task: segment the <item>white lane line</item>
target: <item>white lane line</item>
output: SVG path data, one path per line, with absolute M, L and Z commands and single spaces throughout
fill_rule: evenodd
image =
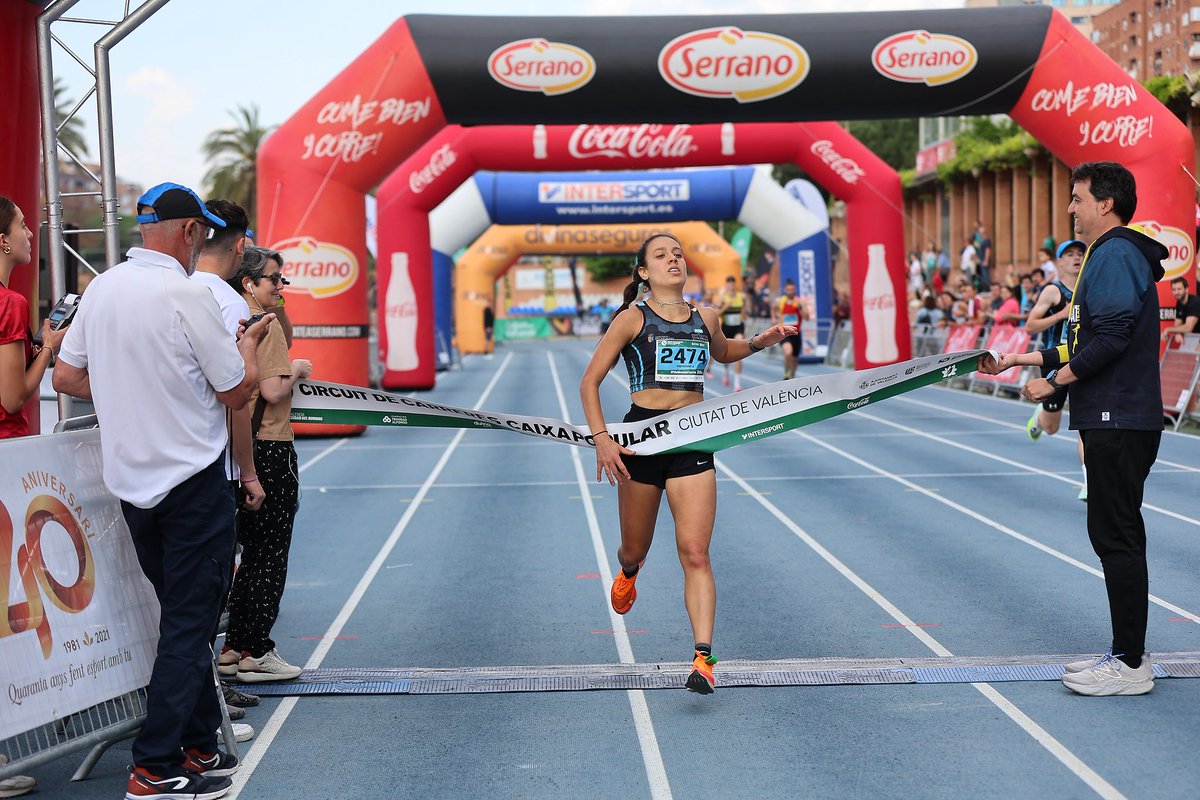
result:
M 322 460 L 336 450 L 342 447 L 349 439 L 343 437 L 317 454 L 303 464 L 298 467 L 298 472 L 303 472 L 309 468 Z
M 881 476 L 886 477 L 908 488 L 961 513 L 981 523 L 1103 580 L 1103 572 L 1064 553 L 1002 524 L 971 509 L 904 478 L 874 465 L 833 445 L 824 442 L 809 434 L 798 431 L 792 432 L 828 450 Z M 1200 615 L 1195 614 L 1150 593 L 1149 600 L 1154 603 L 1194 622 L 1200 623 Z
M 794 430 L 789 433 L 799 436 L 876 474 L 899 483 L 912 491 L 920 493 L 981 523 L 1103 580 L 1103 572 L 1037 540 L 1023 534 L 997 521 L 917 484 L 900 475 L 881 468 L 801 430 Z M 978 450 L 913 429 L 909 429 L 929 438 L 1017 467 L 1021 471 L 1054 478 L 1072 484 L 1077 483 L 1055 473 L 1031 467 Z M 1200 624 L 1200 615 L 1182 608 L 1153 594 L 1149 594 L 1148 599 L 1155 604 L 1195 623 Z M 885 424 L 905 427 L 862 411 L 855 411 L 861 417 Z M 1175 512 L 1163 512 L 1173 516 Z
M 858 411 L 859 417 L 908 432 L 1000 463 L 1075 486 L 1081 486 L 1079 481 L 1064 477 L 1055 473 L 1025 464 L 1021 462 L 990 453 L 971 446 L 876 416 L 867 412 Z M 1200 526 L 1200 520 L 1148 503 L 1143 503 L 1143 508 L 1195 526 Z
M 808 534 L 777 507 L 721 462 L 717 460 L 716 467 L 735 481 L 763 507 L 824 560 L 937 655 L 947 657 L 953 654 L 923 629 L 916 626 L 915 622 Z M 985 683 L 970 684 L 1024 730 L 1045 749 L 1085 783 L 1099 796 L 1108 800 L 1115 800 L 1125 796 L 993 687 Z
M 595 556 L 602 579 L 600 583 L 604 604 L 608 612 L 621 662 L 627 664 L 635 663 L 630 642 L 623 618 L 612 609 L 607 592 L 613 578 L 600 532 L 589 483 L 585 477 L 579 447 L 570 446 L 570 450 L 577 481 L 580 491 Z M 644 692 L 640 690 L 626 690 L 640 746 L 652 797 L 658 800 L 670 800 L 672 795 Z M 553 354 L 546 352 L 563 420 L 569 420 L 569 414 Z
M 907 397 L 898 397 L 894 399 L 905 403 L 930 408 L 946 414 L 963 417 L 1019 431 L 1025 431 L 1025 425 L 978 415 Z M 1167 466 L 1179 470 L 1200 473 L 1200 467 L 1193 466 L 1167 460 L 1160 457 L 1154 464 Z M 1063 436 L 1055 435 L 1047 437 L 1052 441 L 1057 441 L 1068 444 L 1074 448 L 1077 436 Z M 1069 434 L 1074 433 L 1065 427 L 1061 431 Z M 1068 413 L 1063 417 L 1069 417 Z
M 935 389 L 946 392 L 952 392 L 960 396 L 1002 403 L 1011 408 L 1014 402 L 1032 409 L 1032 405 L 1025 403 L 998 397 L 992 395 L 965 391 L 938 384 L 934 384 L 926 388 Z M 1185 434 L 1165 428 L 1164 435 L 1189 439 L 1194 441 L 1196 437 L 1191 434 Z M 835 368 L 829 368 L 827 372 L 842 371 Z
M 311 670 L 318 668 L 355 610 L 376 575 L 382 568 L 410 521 L 421 506 L 420 502 L 435 482 L 467 430 L 460 429 L 419 490 L 414 502 L 410 504 L 320 641 L 303 668 Z M 232 776 L 233 786 L 227 797 L 235 800 L 247 784 L 298 701 L 298 695 L 285 698 L 275 710 L 254 741 L 238 771 Z M 511 351 L 497 370 L 474 406 L 477 410 L 486 400 L 513 358 Z M 336 448 L 332 447 L 321 453 L 321 458 Z
M 751 476 L 747 479 L 759 482 L 770 481 L 801 482 L 858 481 L 873 481 L 884 480 L 886 476 L 856 473 L 852 474 L 808 475 L 773 475 Z M 574 480 L 555 481 L 492 482 L 486 483 L 438 483 L 439 490 L 454 489 L 466 489 L 470 490 L 565 486 L 577 486 Z M 390 491 L 419 488 L 419 483 L 371 484 L 316 484 L 304 483 L 302 489 L 321 492 L 332 491 Z M 1031 478 L 1035 477 L 1024 471 L 986 471 L 982 472 L 918 473 L 896 473 L 903 477 L 914 479 L 957 478 L 991 478 L 1000 477 Z M 729 481 L 718 477 L 717 481 Z
M 1017 461 L 987 452 L 913 427 L 890 421 L 861 410 L 855 412 L 856 418 L 870 420 L 911 434 L 938 442 L 1030 473 L 1047 477 L 1077 487 L 1082 485 L 1079 481 Z M 1200 520 L 1153 504 L 1143 503 L 1143 508 L 1192 525 L 1200 526 Z M 754 378 L 748 379 L 758 383 L 765 382 Z

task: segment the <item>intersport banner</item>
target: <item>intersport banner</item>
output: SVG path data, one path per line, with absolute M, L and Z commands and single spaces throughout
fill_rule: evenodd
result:
M 148 685 L 158 637 L 158 605 L 153 590 L 141 571 L 117 499 L 107 492 L 102 480 L 99 430 L 91 430 L 0 441 L 0 459 L 5 466 L 0 482 L 0 680 L 0 740 Z
M 615 441 L 641 455 L 680 452 L 714 452 L 773 436 L 854 410 L 915 389 L 976 371 L 984 349 L 940 355 L 933 355 L 883 367 L 792 379 L 697 403 L 639 423 L 606 423 L 606 429 Z M 595 447 L 588 428 L 556 419 L 459 408 L 364 388 L 305 380 L 293 387 L 291 421 L 299 422 L 406 427 L 440 427 L 503 430 L 579 446 Z
M 566 127 L 572 158 L 606 159 L 611 153 L 678 159 L 682 166 L 692 155 L 685 126 L 846 119 L 1008 113 L 1066 163 L 1117 160 L 1134 172 L 1145 206 L 1134 221 L 1155 232 L 1173 252 L 1169 274 L 1183 274 L 1194 284 L 1194 144 L 1185 126 L 1052 7 L 1030 6 L 872 13 L 615 17 L 483 17 L 420 15 L 400 19 L 267 140 L 259 154 L 259 224 L 265 242 L 287 253 L 296 316 L 345 337 L 298 340 L 297 351 L 334 379 L 363 384 L 367 376 L 365 224 L 362 197 L 448 125 L 484 126 L 530 125 L 536 128 L 520 162 L 535 165 L 556 149 L 552 127 Z M 847 222 L 857 363 L 887 363 L 869 357 L 862 340 L 872 313 L 878 329 L 901 326 L 901 254 L 888 245 L 882 254 L 895 296 L 880 294 L 866 285 L 872 221 Z M 828 188 L 861 180 L 867 158 L 847 152 L 828 136 L 802 142 L 831 175 L 805 171 Z M 419 302 L 432 307 L 428 259 L 405 280 L 392 306 L 431 352 L 432 322 L 417 317 Z M 452 150 L 426 153 L 414 192 L 439 173 L 461 184 L 478 167 Z M 432 386 L 433 366 L 427 363 L 409 371 L 415 385 Z M 896 358 L 903 358 L 906 333 L 897 329 Z M 661 135 L 643 136 L 649 126 L 660 126 Z M 492 169 L 520 169 L 520 164 L 494 164 Z

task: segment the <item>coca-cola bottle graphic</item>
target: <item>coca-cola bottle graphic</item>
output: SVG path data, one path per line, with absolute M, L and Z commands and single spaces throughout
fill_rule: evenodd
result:
M 547 158 L 547 132 L 544 124 L 537 124 L 534 128 L 532 137 L 533 147 L 533 156 L 535 159 L 542 160 Z
M 386 369 L 390 371 L 408 371 L 416 369 L 420 363 L 415 344 L 417 324 L 417 305 L 409 271 L 409 261 L 407 252 L 394 252 L 391 258 L 391 273 L 386 291 L 385 318 L 385 329 L 387 340 Z
M 722 124 L 720 132 L 721 144 L 721 155 L 726 156 L 730 156 L 735 155 L 735 132 L 734 125 L 730 122 L 726 122 Z
M 895 336 L 896 308 L 896 294 L 887 269 L 885 245 L 881 243 L 868 244 L 868 267 L 863 289 L 863 315 L 866 338 L 865 354 L 868 361 L 877 364 L 894 362 L 898 357 L 898 349 Z

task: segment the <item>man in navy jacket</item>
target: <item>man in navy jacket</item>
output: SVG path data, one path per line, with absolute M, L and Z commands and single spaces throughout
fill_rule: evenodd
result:
M 1154 674 L 1145 646 L 1148 606 L 1145 525 L 1140 511 L 1145 481 L 1156 458 L 1163 428 L 1159 366 L 1159 304 L 1155 283 L 1165 275 L 1161 262 L 1169 253 L 1162 244 L 1127 225 L 1137 205 L 1133 174 L 1119 164 L 1106 161 L 1080 164 L 1072 173 L 1072 199 L 1068 209 L 1074 216 L 1075 236 L 1090 243 L 1072 301 L 1066 344 L 1035 353 L 1002 355 L 995 363 L 987 357 L 980 370 L 994 374 L 1015 365 L 1035 365 L 1057 370 L 1047 377 L 1031 380 L 1022 393 L 1035 403 L 1045 399 L 1061 387 L 1069 387 L 1070 428 L 1081 431 L 1090 492 L 1086 523 L 1089 537 L 1104 569 L 1114 639 L 1108 652 L 1097 658 L 1067 664 L 1061 681 L 1074 692 L 1095 696 L 1144 694 L 1154 687 Z

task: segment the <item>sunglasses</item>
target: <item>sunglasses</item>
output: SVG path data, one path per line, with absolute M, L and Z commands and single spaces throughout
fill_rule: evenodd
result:
M 282 285 L 286 286 L 290 285 L 290 281 L 283 277 L 282 273 L 265 274 L 262 277 L 262 279 L 270 280 L 275 285 Z

